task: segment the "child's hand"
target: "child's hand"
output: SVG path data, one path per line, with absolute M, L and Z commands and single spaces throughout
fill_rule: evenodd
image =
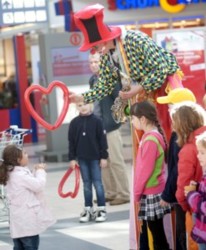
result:
M 190 180 L 190 186 L 194 186 L 196 191 L 197 182 L 192 180 L 191 182 Z
M 35 164 L 34 166 L 35 170 L 41 169 L 45 170 L 46 166 L 46 164 L 44 163 L 38 163 L 40 164 Z
M 73 160 L 69 162 L 69 167 L 73 169 L 74 169 L 77 163 L 75 160 Z
M 160 205 L 161 207 L 165 207 L 169 205 L 169 203 L 161 199 L 160 201 Z
M 189 192 L 194 191 L 196 191 L 197 186 L 197 182 L 193 181 L 190 181 L 190 185 L 184 187 L 184 192 L 185 196 L 187 196 Z
M 185 186 L 184 189 L 184 194 L 186 198 L 188 194 L 191 190 L 190 191 L 190 186 Z
M 105 159 L 101 159 L 100 162 L 100 167 L 103 168 L 107 167 L 107 160 Z

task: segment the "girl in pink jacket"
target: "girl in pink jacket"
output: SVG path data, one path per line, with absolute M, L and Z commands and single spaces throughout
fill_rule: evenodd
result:
M 142 137 L 137 154 L 134 181 L 134 197 L 135 201 L 139 206 L 139 210 L 138 219 L 143 221 L 143 229 L 146 222 L 152 234 L 154 250 L 170 250 L 166 237 L 163 224 L 163 218 L 165 214 L 170 212 L 170 206 L 160 207 L 161 194 L 164 189 L 166 180 L 165 169 L 165 159 L 166 141 L 161 127 L 159 123 L 155 106 L 150 101 L 142 101 L 144 102 L 136 103 L 131 107 L 132 123 L 135 128 L 144 131 L 144 135 Z
M 0 167 L 0 184 L 6 185 L 6 190 L 9 208 L 9 218 L 10 232 L 14 245 L 14 249 L 19 250 L 37 250 L 39 246 L 39 234 L 45 230 L 55 222 L 51 214 L 46 205 L 43 194 L 46 183 L 46 179 L 45 164 L 37 164 L 33 173 L 32 173 L 27 166 L 28 162 L 28 154 L 15 145 L 8 145 L 4 150 L 2 156 L 2 161 Z

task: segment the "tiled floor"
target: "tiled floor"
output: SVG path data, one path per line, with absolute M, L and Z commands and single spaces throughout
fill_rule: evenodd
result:
M 129 204 L 114 206 L 107 205 L 108 219 L 105 223 L 99 223 L 91 222 L 84 224 L 79 224 L 79 214 L 81 213 L 83 206 L 83 199 L 82 184 L 80 185 L 80 189 L 78 195 L 75 199 L 67 198 L 63 199 L 58 194 L 58 186 L 61 179 L 69 166 L 65 161 L 60 163 L 47 163 L 48 167 L 47 166 L 48 178 L 46 192 L 47 200 L 52 209 L 57 220 L 56 224 L 41 235 L 40 250 L 118 250 L 129 250 Z M 122 133 L 124 145 L 124 154 L 127 165 L 127 169 L 129 180 L 131 180 L 131 140 L 126 126 L 122 129 Z M 0 221 L 0 250 L 13 250 L 12 243 L 9 235 L 8 222 L 4 222 Z M 34 152 L 45 148 L 45 145 L 26 145 L 26 150 L 28 151 L 32 163 L 38 162 L 38 158 L 34 156 Z M 72 174 L 65 186 L 65 190 L 72 190 L 75 180 Z M 0 215 L 0 220 L 4 218 L 1 213 Z

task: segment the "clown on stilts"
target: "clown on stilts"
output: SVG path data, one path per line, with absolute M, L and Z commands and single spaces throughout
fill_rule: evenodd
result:
M 70 94 L 70 102 L 84 101 L 86 103 L 94 102 L 96 100 L 100 100 L 106 96 L 111 94 L 115 86 L 119 81 L 120 77 L 122 81 L 122 91 L 120 91 L 119 96 L 112 109 L 114 118 L 118 122 L 124 122 L 126 118 L 125 111 L 129 105 L 137 101 L 149 98 L 155 102 L 156 93 L 160 90 L 167 92 L 171 91 L 176 88 L 183 88 L 181 81 L 182 73 L 174 55 L 159 46 L 149 37 L 145 34 L 139 31 L 128 31 L 123 35 L 122 28 L 115 26 L 107 26 L 103 21 L 104 13 L 103 15 L 104 7 L 99 4 L 94 4 L 86 7 L 74 14 L 74 20 L 76 25 L 84 35 L 84 41 L 79 51 L 95 50 L 101 54 L 100 68 L 98 80 L 97 84 L 90 90 L 80 95 L 73 93 Z M 131 196 L 130 217 L 130 249 L 139 249 L 139 235 L 141 228 L 141 223 L 137 221 L 137 217 L 138 209 L 135 205 L 132 192 Z M 133 143 L 133 161 L 135 169 L 135 163 L 136 153 L 141 135 L 140 131 L 132 131 Z M 120 69 L 115 65 L 120 64 Z

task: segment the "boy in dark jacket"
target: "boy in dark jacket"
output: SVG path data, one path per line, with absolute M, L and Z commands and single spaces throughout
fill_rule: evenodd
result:
M 105 196 L 102 182 L 101 173 L 101 168 L 106 167 L 107 165 L 107 160 L 108 156 L 107 147 L 106 133 L 103 128 L 102 121 L 96 116 L 92 112 L 93 104 L 85 104 L 82 102 L 77 103 L 77 108 L 79 112 L 79 116 L 75 117 L 71 122 L 69 128 L 69 132 L 68 136 L 69 142 L 69 167 L 74 168 L 78 161 L 79 166 L 84 187 L 84 193 L 85 207 L 83 212 L 80 216 L 80 222 L 87 222 L 92 219 L 95 219 L 96 222 L 102 222 L 106 220 Z M 94 215 L 93 208 L 93 199 L 92 186 L 93 184 L 96 192 L 97 202 L 98 207 L 96 212 Z

